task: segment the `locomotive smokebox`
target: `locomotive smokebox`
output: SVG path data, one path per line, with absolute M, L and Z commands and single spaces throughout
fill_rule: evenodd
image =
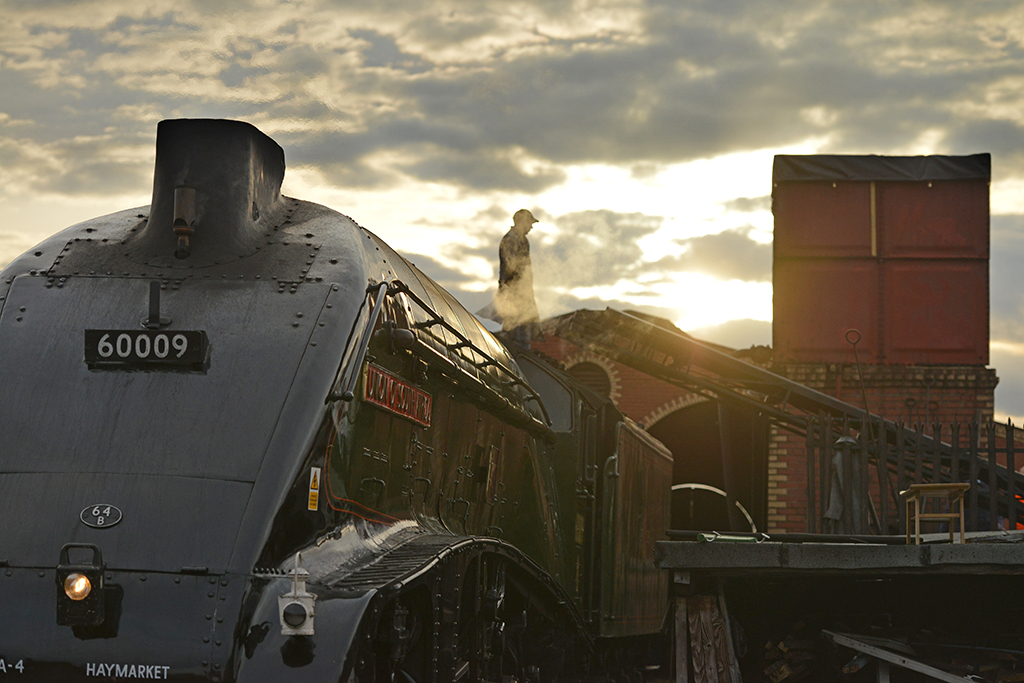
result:
M 194 268 L 226 263 L 252 255 L 265 245 L 285 213 L 280 193 L 285 167 L 283 150 L 273 140 L 246 122 L 206 119 L 162 120 L 157 129 L 156 157 L 151 215 L 136 230 L 127 245 L 130 260 L 162 268 Z

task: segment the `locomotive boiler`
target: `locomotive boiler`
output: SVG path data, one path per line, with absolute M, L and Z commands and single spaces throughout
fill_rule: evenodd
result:
M 285 166 L 282 148 L 249 124 L 222 120 L 172 120 L 159 123 L 152 204 L 73 225 L 17 258 L 0 276 L 0 677 L 28 681 L 130 680 L 223 681 L 500 681 L 573 680 L 634 663 L 661 627 L 667 600 L 666 577 L 653 565 L 653 544 L 667 529 L 672 467 L 670 453 L 613 407 L 536 353 L 497 340 L 446 292 L 375 236 L 341 213 L 280 195 Z

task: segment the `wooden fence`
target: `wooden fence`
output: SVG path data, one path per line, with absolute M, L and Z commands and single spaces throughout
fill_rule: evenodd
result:
M 866 427 L 857 419 L 811 418 L 807 431 L 807 531 L 812 533 L 899 534 L 906 529 L 906 507 L 899 493 L 913 483 L 967 482 L 972 485 L 964 500 L 967 531 L 1024 528 L 1024 475 L 1015 472 L 1024 462 L 1018 455 L 1022 448 L 1020 430 L 1009 423 L 905 424 L 873 419 Z M 921 530 L 939 531 L 934 527 Z

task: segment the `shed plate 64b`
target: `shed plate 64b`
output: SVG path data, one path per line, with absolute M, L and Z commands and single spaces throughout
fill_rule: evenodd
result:
M 88 526 L 95 528 L 105 528 L 113 526 L 119 523 L 122 518 L 122 512 L 115 506 L 107 504 L 91 505 L 82 510 L 80 517 L 81 521 Z

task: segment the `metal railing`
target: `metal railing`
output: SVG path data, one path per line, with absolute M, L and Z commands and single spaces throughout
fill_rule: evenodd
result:
M 1016 471 L 1023 438 L 1012 423 L 975 422 L 944 424 L 938 423 L 909 425 L 873 420 L 865 430 L 859 420 L 824 416 L 810 419 L 806 430 L 807 484 L 807 531 L 811 533 L 897 534 L 906 529 L 906 507 L 900 493 L 912 484 L 966 482 L 972 485 L 964 500 L 967 531 L 1024 528 L 1024 476 Z

